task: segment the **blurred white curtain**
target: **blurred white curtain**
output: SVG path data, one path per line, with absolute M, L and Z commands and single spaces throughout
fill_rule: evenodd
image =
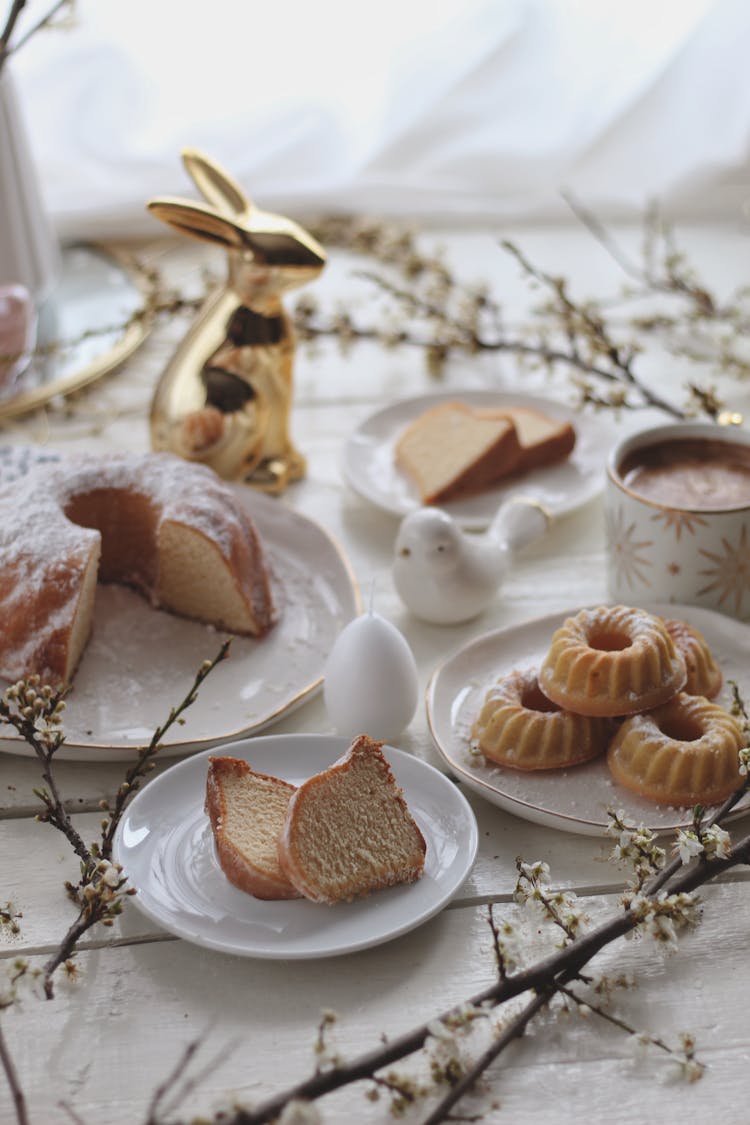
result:
M 48 208 L 63 236 L 149 235 L 157 229 L 143 205 L 152 194 L 195 194 L 178 160 L 182 146 L 198 147 L 221 162 L 263 206 L 302 215 L 331 210 L 467 221 L 545 217 L 566 213 L 558 192 L 564 186 L 604 214 L 636 212 L 656 195 L 677 215 L 737 216 L 750 191 L 750 6 L 746 0 L 408 0 L 383 0 L 366 6 L 346 0 L 220 0 L 190 4 L 173 0 L 78 0 L 75 27 L 36 35 L 12 60 Z M 43 0 L 28 0 L 27 24 L 47 7 Z

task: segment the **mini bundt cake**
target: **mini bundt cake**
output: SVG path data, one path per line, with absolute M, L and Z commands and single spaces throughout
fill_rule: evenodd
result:
M 586 609 L 567 619 L 553 634 L 550 648 L 542 663 L 539 676 L 540 687 L 547 697 L 564 709 L 583 715 L 616 717 L 644 711 L 664 703 L 685 685 L 686 677 L 685 663 L 661 619 L 642 610 L 623 606 Z
M 561 709 L 540 691 L 536 672 L 515 670 L 503 677 L 489 690 L 471 733 L 472 739 L 488 761 L 518 770 L 539 770 L 569 767 L 598 756 L 606 751 L 611 731 L 611 723 L 609 719 L 578 715 Z
M 609 748 L 607 759 L 614 780 L 642 797 L 670 806 L 712 805 L 723 800 L 742 784 L 738 753 L 745 743 L 742 730 L 734 718 L 721 707 L 705 698 L 678 693 L 672 700 L 648 713 L 630 717 L 622 723 Z
M 723 674 L 704 636 L 694 627 L 683 621 L 671 619 L 664 619 L 664 623 L 678 650 L 686 662 L 687 678 L 684 689 L 688 694 L 702 696 L 710 699 L 719 694 L 723 681 Z
M 283 780 L 254 771 L 246 761 L 231 757 L 209 757 L 205 807 L 211 823 L 218 861 L 228 880 L 242 891 L 264 900 L 282 900 L 300 897 L 279 866 L 277 842 L 295 786 Z
M 301 894 L 313 901 L 332 904 L 398 884 L 413 882 L 423 874 L 426 842 L 409 810 L 379 743 L 361 734 L 354 741 L 345 755 L 328 768 L 305 781 L 291 797 L 283 829 L 278 840 L 279 862 L 286 876 Z
M 166 453 L 65 457 L 58 462 L 30 464 L 28 470 L 0 489 L 0 676 L 14 680 L 36 672 L 50 685 L 70 682 L 90 633 L 96 581 L 131 585 L 158 607 L 236 633 L 262 636 L 272 626 L 275 614 L 263 551 L 254 527 L 233 491 L 210 469 Z

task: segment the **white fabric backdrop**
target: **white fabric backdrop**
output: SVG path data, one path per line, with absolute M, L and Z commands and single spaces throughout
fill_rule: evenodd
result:
M 367 6 L 346 0 L 211 0 L 210 5 L 158 0 L 78 0 L 76 25 L 68 31 L 46 32 L 29 41 L 12 62 L 48 207 L 61 234 L 91 237 L 155 233 L 155 221 L 144 212 L 144 201 L 154 194 L 194 194 L 179 161 L 179 149 L 190 144 L 217 158 L 264 206 L 304 216 L 322 209 L 474 220 L 548 217 L 566 212 L 558 191 L 564 185 L 602 213 L 635 213 L 657 195 L 673 214 L 738 217 L 750 192 L 750 5 L 744 0 L 384 0 Z M 29 0 L 28 19 L 44 11 L 42 0 Z

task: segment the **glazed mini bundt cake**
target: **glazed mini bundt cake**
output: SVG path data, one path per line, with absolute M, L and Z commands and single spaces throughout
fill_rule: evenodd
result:
M 553 634 L 550 648 L 542 663 L 539 675 L 540 687 L 546 696 L 561 707 L 582 715 L 617 717 L 644 711 L 664 703 L 685 685 L 686 677 L 685 663 L 661 619 L 640 609 L 623 606 L 603 607 L 583 610 L 566 620 Z
M 705 638 L 696 628 L 685 622 L 674 619 L 664 619 L 664 623 L 678 650 L 686 661 L 687 677 L 684 689 L 688 694 L 702 696 L 711 699 L 718 695 L 723 682 L 723 674 Z
M 489 762 L 520 770 L 539 770 L 569 767 L 596 757 L 606 751 L 611 731 L 611 723 L 608 719 L 574 714 L 563 710 L 541 693 L 535 670 L 520 671 L 516 670 L 503 677 L 491 687 L 472 729 L 471 738 Z
M 609 748 L 607 759 L 613 778 L 626 788 L 645 798 L 670 806 L 710 805 L 722 801 L 739 787 L 743 780 L 739 772 L 739 751 L 745 744 L 742 729 L 734 718 L 720 706 L 702 697 L 688 695 L 681 692 L 665 704 L 647 713 L 630 717 L 622 723 Z
M 30 464 L 27 471 L 0 489 L 0 676 L 14 680 L 36 672 L 50 685 L 70 682 L 90 634 L 96 581 L 132 585 L 154 605 L 234 633 L 263 636 L 274 622 L 275 613 L 263 550 L 255 529 L 233 491 L 210 469 L 166 453 L 63 457 L 57 462 Z

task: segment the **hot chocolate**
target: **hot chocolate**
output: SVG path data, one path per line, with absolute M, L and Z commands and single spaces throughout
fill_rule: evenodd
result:
M 640 448 L 627 455 L 619 466 L 618 475 L 627 488 L 645 499 L 664 506 L 685 510 L 714 511 L 750 506 L 750 447 L 728 441 L 706 438 L 685 438 L 665 441 Z

